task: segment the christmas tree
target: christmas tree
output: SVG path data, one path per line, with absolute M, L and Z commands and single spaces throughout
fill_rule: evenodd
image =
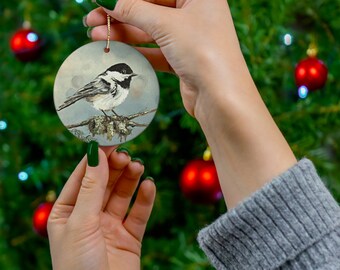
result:
M 90 41 L 82 24 L 82 17 L 96 6 L 90 0 L 60 1 L 47 1 L 43 0 L 23 1 L 14 0 L 0 2 L 0 53 L 1 59 L 0 72 L 1 76 L 0 89 L 0 269 L 51 269 L 48 240 L 40 235 L 44 233 L 40 227 L 33 230 L 32 220 L 33 214 L 40 204 L 50 200 L 51 194 L 58 194 L 71 172 L 86 151 L 86 144 L 75 138 L 61 123 L 55 111 L 53 101 L 53 85 L 58 68 L 70 53 Z M 297 158 L 308 157 L 314 162 L 323 180 L 335 197 L 340 202 L 340 75 L 340 2 L 328 0 L 273 1 L 255 0 L 230 1 L 229 2 L 242 49 L 251 73 L 266 104 L 292 148 Z M 193 160 L 201 157 L 207 146 L 206 141 L 196 121 L 187 114 L 183 108 L 177 78 L 169 74 L 157 73 L 161 91 L 159 108 L 153 122 L 139 137 L 123 145 L 133 156 L 145 160 L 145 174 L 155 178 L 158 191 L 154 208 L 143 243 L 142 269 L 212 269 L 196 241 L 196 236 L 199 229 L 210 223 L 227 210 L 223 200 L 201 204 L 184 196 L 180 188 L 181 171 Z M 296 65 L 306 58 L 321 59 L 329 75 L 310 62 L 303 68 L 317 73 L 317 82 L 311 77 L 303 78 L 303 71 L 296 71 Z M 305 83 L 300 85 L 301 76 Z M 14 34 L 18 41 L 13 41 Z

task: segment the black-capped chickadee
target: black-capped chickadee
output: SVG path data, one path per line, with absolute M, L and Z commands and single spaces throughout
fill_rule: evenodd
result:
M 77 90 L 74 94 L 67 98 L 65 102 L 58 107 L 57 112 L 69 106 L 82 99 L 86 99 L 94 108 L 100 110 L 105 113 L 105 112 L 110 110 L 114 112 L 113 109 L 123 103 L 126 98 L 127 98 L 129 91 L 132 77 L 137 76 L 127 64 L 123 63 L 119 63 L 112 66 L 102 73 L 97 76 L 94 80 L 87 84 L 83 87 Z

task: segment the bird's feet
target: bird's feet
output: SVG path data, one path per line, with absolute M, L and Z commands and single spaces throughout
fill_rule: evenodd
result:
M 111 110 L 113 114 L 117 117 L 119 117 L 119 115 L 113 110 Z

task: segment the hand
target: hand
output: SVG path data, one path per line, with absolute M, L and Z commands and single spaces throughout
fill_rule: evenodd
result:
M 91 32 L 92 40 L 105 40 L 107 35 L 106 12 L 116 20 L 112 24 L 111 39 L 133 44 L 155 43 L 161 48 L 136 48 L 146 56 L 156 70 L 176 73 L 180 79 L 181 93 L 184 105 L 187 111 L 193 116 L 206 107 L 201 105 L 201 101 L 205 102 L 210 95 L 209 90 L 217 92 L 218 88 L 212 88 L 210 83 L 223 74 L 223 77 L 232 77 L 236 66 L 237 71 L 242 70 L 242 66 L 239 62 L 243 64 L 243 72 L 249 77 L 240 49 L 227 2 L 223 0 L 206 1 L 176 0 L 119 0 L 114 11 L 105 10 L 98 8 L 90 12 L 86 18 L 86 25 L 94 27 Z M 232 71 L 224 72 L 228 65 Z
M 112 25 L 112 39 L 132 44 L 155 42 L 160 48 L 138 48 L 149 60 L 156 70 L 174 72 L 180 77 L 181 94 L 186 110 L 198 120 L 211 148 L 223 193 L 229 209 L 233 207 L 275 177 L 293 165 L 296 160 L 289 146 L 276 125 L 261 98 L 249 72 L 241 51 L 227 1 L 223 0 L 206 1 L 190 0 L 119 0 L 113 11 L 100 8 L 91 11 L 86 18 L 86 23 L 94 28 L 91 33 L 92 40 L 105 40 L 107 32 L 106 25 L 106 12 L 115 19 Z M 108 1 L 111 3 L 115 0 L 100 0 L 101 3 Z
M 107 155 L 99 148 L 99 165 L 95 167 L 87 166 L 87 157 L 83 158 L 65 185 L 51 212 L 48 223 L 48 231 L 53 268 L 54 270 L 65 269 L 79 270 L 94 269 L 140 269 L 141 242 L 152 209 L 155 196 L 155 186 L 153 182 L 147 179 L 140 184 L 136 200 L 127 216 L 127 213 L 132 196 L 136 189 L 144 168 L 140 162 L 134 161 L 124 152 L 110 151 L 106 150 Z

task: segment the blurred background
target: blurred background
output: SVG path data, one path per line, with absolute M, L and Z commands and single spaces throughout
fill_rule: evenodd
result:
M 0 215 L 0 269 L 51 269 L 48 241 L 45 235 L 45 223 L 53 200 L 78 162 L 86 152 L 86 144 L 78 140 L 66 130 L 59 120 L 54 108 L 53 97 L 54 78 L 62 62 L 75 50 L 90 41 L 82 24 L 82 17 L 96 6 L 89 0 L 13 0 L 0 2 Z M 298 158 L 307 157 L 314 162 L 322 178 L 335 197 L 340 202 L 340 23 L 340 1 L 328 0 L 229 0 L 243 52 L 250 70 L 261 94 L 273 116 Z M 212 269 L 197 244 L 196 237 L 198 230 L 211 222 L 227 210 L 216 185 L 218 180 L 206 151 L 207 143 L 196 121 L 185 112 L 182 105 L 177 78 L 168 74 L 158 73 L 161 92 L 159 108 L 154 120 L 144 133 L 132 141 L 123 145 L 133 156 L 145 160 L 146 174 L 155 177 L 158 192 L 154 209 L 143 244 L 142 269 Z

